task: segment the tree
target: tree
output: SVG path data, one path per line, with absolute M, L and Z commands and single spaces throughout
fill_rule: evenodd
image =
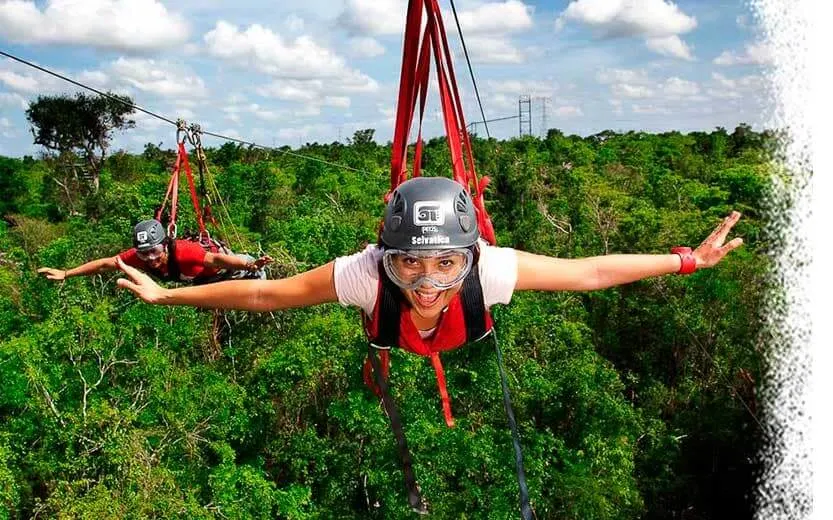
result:
M 21 175 L 22 165 L 22 161 L 12 158 L 0 157 L 0 193 L 4 194 L 2 199 L 0 199 L 0 216 L 19 211 L 16 198 L 23 194 L 26 187 L 23 179 Z
M 114 131 L 135 127 L 135 121 L 128 118 L 134 111 L 131 98 L 107 93 L 112 97 L 100 96 L 90 96 L 78 92 L 74 98 L 68 95 L 52 96 L 39 96 L 26 111 L 27 118 L 31 125 L 35 143 L 58 153 L 60 158 L 72 160 L 74 154 L 82 156 L 87 176 L 92 182 L 94 191 L 98 191 L 100 170 Z M 73 163 L 70 168 L 74 177 L 78 177 L 77 165 Z
M 375 129 L 364 129 L 355 131 L 352 139 L 348 139 L 348 144 L 349 144 L 361 149 L 375 144 L 374 139 Z

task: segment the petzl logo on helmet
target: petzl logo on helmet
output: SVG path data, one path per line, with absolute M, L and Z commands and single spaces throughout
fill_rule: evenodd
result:
M 148 233 L 145 231 L 142 231 L 138 232 L 136 237 L 138 242 L 143 243 L 148 241 Z
M 439 201 L 421 201 L 414 204 L 414 224 L 418 226 L 440 226 L 444 225 L 445 214 L 443 204 Z

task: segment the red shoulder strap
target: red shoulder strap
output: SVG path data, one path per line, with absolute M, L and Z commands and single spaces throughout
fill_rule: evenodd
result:
M 482 237 L 491 244 L 496 244 L 492 223 L 484 204 L 483 193 L 489 182 L 487 176 L 479 180 L 475 170 L 470 139 L 467 131 L 446 34 L 437 0 L 409 0 L 399 91 L 392 149 L 390 174 L 391 186 L 386 201 L 397 186 L 408 178 L 407 155 L 409 135 L 418 98 L 420 102 L 419 125 L 412 175 L 419 176 L 422 151 L 421 131 L 430 71 L 430 57 L 433 52 L 445 128 L 452 164 L 453 178 L 471 193 L 477 212 L 478 223 Z M 420 38 L 420 29 L 425 13 L 425 29 Z

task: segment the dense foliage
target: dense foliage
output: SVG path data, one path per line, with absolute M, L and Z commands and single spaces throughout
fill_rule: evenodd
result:
M 68 194 L 56 189 L 53 170 L 43 160 L 0 158 L 0 429 L 0 518 L 410 518 L 393 438 L 377 399 L 365 388 L 359 374 L 365 351 L 357 310 L 334 305 L 266 314 L 229 313 L 223 320 L 204 310 L 148 306 L 115 287 L 116 274 L 55 283 L 36 276 L 37 266 L 69 267 L 128 248 L 131 224 L 150 215 L 163 196 L 174 152 L 149 144 L 141 155 L 118 153 L 106 159 L 98 193 Z M 746 244 L 714 269 L 683 277 L 668 276 L 592 293 L 520 293 L 495 313 L 521 433 L 531 494 L 538 519 L 751 518 L 748 494 L 754 481 L 758 435 L 754 392 L 763 368 L 758 332 L 763 320 L 762 295 L 768 284 L 762 203 L 771 183 L 766 151 L 772 137 L 742 126 L 732 132 L 645 134 L 608 132 L 584 138 L 551 131 L 546 139 L 474 140 L 478 171 L 493 178 L 486 198 L 501 244 L 564 258 L 621 252 L 666 252 L 671 245 L 697 245 L 732 208 L 744 213 L 732 236 L 743 236 Z M 309 144 L 296 152 L 354 168 L 349 170 L 283 153 L 226 145 L 207 151 L 212 176 L 225 202 L 224 234 L 235 250 L 266 251 L 277 259 L 272 277 L 289 275 L 356 251 L 375 238 L 383 207 L 390 147 L 374 144 L 371 131 L 356 135 L 350 144 Z M 401 409 L 421 488 L 439 518 L 517 518 L 517 484 L 493 346 L 484 342 L 443 356 L 457 427 L 444 426 L 433 371 L 426 359 L 393 352 L 392 389 Z M 428 141 L 424 161 L 428 175 L 445 175 L 449 155 L 443 139 Z M 194 222 L 187 204 L 181 204 L 180 222 Z

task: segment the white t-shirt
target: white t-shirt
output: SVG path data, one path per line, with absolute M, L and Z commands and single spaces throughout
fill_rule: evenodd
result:
M 379 281 L 378 263 L 382 256 L 382 251 L 375 244 L 367 246 L 363 251 L 349 256 L 340 257 L 335 260 L 334 271 L 335 287 L 339 303 L 345 306 L 358 306 L 368 315 L 372 315 L 377 298 Z M 511 299 L 517 279 L 517 259 L 516 252 L 513 248 L 495 247 L 480 240 L 480 256 L 478 264 L 481 286 L 483 291 L 484 303 L 487 309 L 497 303 L 508 304 Z

